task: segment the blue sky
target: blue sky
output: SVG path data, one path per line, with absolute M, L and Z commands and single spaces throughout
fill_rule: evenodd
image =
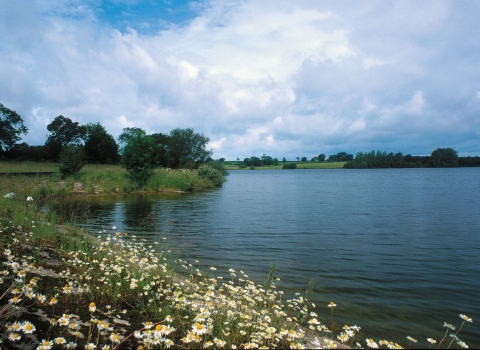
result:
M 216 158 L 235 159 L 265 154 L 280 158 L 312 157 L 321 154 L 377 150 L 424 155 L 439 147 L 452 147 L 462 155 L 480 155 L 480 1 L 466 1 L 308 0 L 286 1 L 214 0 L 208 1 L 98 0 L 2 1 L 0 12 L 0 103 L 20 113 L 30 131 L 23 139 L 30 144 L 44 144 L 47 134 L 46 125 L 60 114 L 82 123 L 99 122 L 116 138 L 124 127 L 140 127 L 151 133 L 189 127 L 208 136 Z

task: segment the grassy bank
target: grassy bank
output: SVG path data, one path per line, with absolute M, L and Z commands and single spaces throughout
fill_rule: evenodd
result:
M 58 173 L 46 175 L 40 173 L 44 171 L 58 171 L 58 166 L 51 163 L 17 162 L 0 162 L 0 193 L 6 194 L 12 192 L 22 199 L 31 196 L 36 199 L 57 196 L 131 193 L 135 191 L 147 191 L 151 192 L 164 191 L 188 191 L 203 190 L 216 187 L 211 181 L 198 175 L 196 170 L 186 170 L 158 169 L 141 190 L 122 167 L 115 165 L 85 165 L 78 173 L 64 178 Z M 9 172 L 39 172 L 36 177 L 10 176 Z
M 347 162 L 286 162 L 286 164 L 297 164 L 297 169 L 338 169 L 343 168 L 343 165 Z M 251 167 L 241 168 L 236 164 L 231 163 L 233 162 L 226 162 L 226 170 L 249 170 Z M 253 167 L 257 170 L 281 170 L 283 166 L 281 162 L 278 166 L 263 166 Z

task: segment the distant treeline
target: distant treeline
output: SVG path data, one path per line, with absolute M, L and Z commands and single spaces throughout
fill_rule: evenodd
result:
M 394 154 L 393 152 L 388 153 L 383 151 L 360 152 L 356 154 L 355 158 L 344 165 L 344 168 L 358 169 L 377 168 L 414 168 L 437 167 L 475 167 L 480 166 L 480 157 L 459 157 L 457 152 L 451 148 L 438 148 L 429 156 L 420 156 L 404 155 L 400 152 Z

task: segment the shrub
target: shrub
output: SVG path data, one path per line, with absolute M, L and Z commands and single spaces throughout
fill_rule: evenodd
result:
M 207 179 L 213 183 L 213 185 L 217 187 L 222 185 L 225 180 L 224 176 L 222 175 L 220 171 L 208 165 L 201 165 L 197 171 L 197 174 L 202 178 L 203 178 Z
M 295 163 L 291 163 L 287 164 L 284 164 L 282 167 L 282 169 L 295 169 L 297 168 L 297 164 Z
M 131 138 L 123 150 L 121 161 L 121 166 L 125 168 L 130 175 L 140 186 L 144 186 L 148 180 L 153 174 L 155 169 L 158 165 L 158 160 L 156 156 L 158 149 L 158 145 L 156 145 L 155 141 L 152 137 L 139 135 Z
M 82 145 L 67 145 L 61 150 L 59 157 L 59 169 L 63 177 L 77 173 L 85 164 L 84 159 L 84 151 Z

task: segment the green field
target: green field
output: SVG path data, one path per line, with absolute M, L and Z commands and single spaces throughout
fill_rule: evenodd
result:
M 54 172 L 58 171 L 59 163 L 45 162 L 19 161 L 0 161 L 0 173 L 7 173 L 30 172 Z
M 294 163 L 297 164 L 297 169 L 338 169 L 342 168 L 346 162 L 286 162 L 286 164 L 290 164 Z M 250 168 L 248 167 L 240 169 L 236 162 L 225 162 L 226 170 L 250 170 Z M 255 170 L 281 170 L 283 166 L 281 162 L 278 166 L 261 166 L 255 167 Z

